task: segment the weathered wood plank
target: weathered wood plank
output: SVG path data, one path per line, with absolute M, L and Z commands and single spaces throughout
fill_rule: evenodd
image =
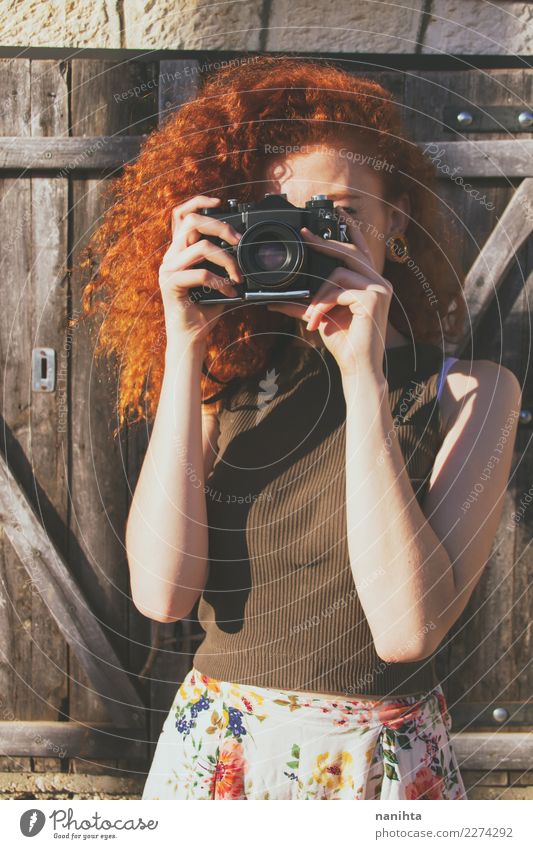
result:
M 533 230 L 533 178 L 527 178 L 520 184 L 478 255 L 465 280 L 465 297 L 469 307 L 469 334 L 474 334 L 500 285 L 508 268 L 522 245 Z M 449 345 L 450 353 L 457 355 L 462 351 L 469 338 L 466 337 L 455 345 Z
M 498 770 L 503 769 L 523 770 L 530 769 L 533 761 L 533 733 L 521 732 L 502 732 L 489 733 L 463 732 L 451 735 L 451 740 L 461 769 L 469 770 L 484 769 Z
M 465 69 L 461 70 L 443 71 L 424 70 L 408 71 L 405 75 L 405 119 L 418 141 L 423 142 L 440 139 L 447 141 L 460 139 L 471 140 L 509 139 L 509 131 L 502 128 L 501 133 L 474 133 L 466 128 L 464 132 L 449 131 L 443 124 L 443 116 L 445 107 L 456 107 L 458 112 L 464 109 L 489 107 L 493 105 L 514 105 L 527 103 L 527 81 L 531 74 L 530 70 L 518 69 L 492 69 L 488 72 L 480 69 Z M 533 134 L 520 131 L 519 140 L 527 141 Z
M 147 662 L 142 670 L 145 694 L 149 694 L 150 712 L 150 738 L 153 742 L 152 752 L 177 690 L 191 666 L 190 637 L 192 632 L 200 627 L 192 611 L 190 620 L 166 624 L 149 622 L 149 643 L 151 651 L 146 658 Z M 160 62 L 159 111 L 159 121 L 160 125 L 187 100 L 195 96 L 201 83 L 199 64 L 188 61 Z M 151 433 L 151 425 L 146 428 L 133 428 L 128 441 L 128 469 L 130 484 L 130 495 L 133 494 Z
M 447 133 L 441 122 L 443 108 L 463 101 L 488 105 L 501 103 L 502 92 L 513 92 L 516 98 L 523 96 L 523 71 L 482 72 L 465 70 L 446 72 L 411 72 L 406 75 L 405 89 L 406 117 L 408 129 L 412 132 L 426 154 L 434 163 L 439 180 L 439 195 L 443 199 L 445 213 L 453 228 L 456 240 L 460 243 L 464 275 L 468 272 L 513 193 L 512 178 L 530 176 L 532 160 L 530 150 L 531 134 L 521 134 L 515 139 L 510 138 L 508 133 L 487 135 L 467 132 L 461 135 Z M 525 169 L 519 161 L 512 166 L 500 168 L 499 151 L 506 148 L 512 151 L 522 150 L 526 156 Z M 448 144 L 454 153 L 451 158 L 439 151 L 448 151 Z M 493 156 L 496 167 L 492 168 L 488 158 Z M 453 174 L 453 179 L 445 174 L 447 169 Z
M 31 467 L 26 461 L 31 448 L 30 413 L 31 408 L 29 354 L 32 339 L 30 298 L 28 292 L 28 284 L 31 267 L 31 240 L 27 235 L 32 219 L 32 202 L 30 181 L 8 178 L 1 182 L 2 282 L 2 308 L 0 312 L 0 359 L 2 371 L 2 403 L 6 429 L 2 429 L 2 440 L 19 477 L 30 490 L 34 481 Z M 23 720 L 32 718 L 32 706 L 30 673 L 32 652 L 31 622 L 32 594 L 27 575 L 9 541 L 4 536 L 0 566 L 0 695 L 4 717 Z M 23 59 L 0 62 L 0 98 L 4 107 L 0 112 L 0 134 L 16 135 L 23 139 L 30 135 L 30 61 Z M 31 769 L 31 762 L 26 758 L 14 762 L 1 758 L 0 769 Z
M 137 156 L 146 135 L 118 136 L 95 136 L 90 138 L 58 137 L 51 139 L 25 138 L 6 135 L 0 139 L 0 170 L 57 171 L 63 176 L 75 175 L 93 171 L 117 171 Z M 450 181 L 449 173 L 456 169 L 456 176 L 467 179 L 489 178 L 493 179 L 520 178 L 533 175 L 533 139 L 519 138 L 515 140 L 444 141 L 434 140 L 418 144 L 435 163 L 441 181 Z M 166 118 L 177 106 L 171 106 L 164 109 Z M 164 103 L 174 103 L 167 98 Z
M 518 428 L 515 450 L 515 474 L 514 481 L 515 501 L 508 525 L 514 530 L 515 545 L 514 554 L 513 609 L 514 631 L 518 639 L 513 652 L 513 687 L 517 698 L 530 699 L 533 691 L 533 636 L 532 629 L 533 589 L 533 429 L 525 423 Z M 523 292 L 523 322 L 521 338 L 517 342 L 520 359 L 520 368 L 517 372 L 522 384 L 522 410 L 533 412 L 533 368 L 531 362 L 531 306 L 533 298 L 533 238 L 528 243 L 527 266 L 530 271 Z
M 511 517 L 515 544 L 513 555 L 514 572 L 513 589 L 513 614 L 515 634 L 521 634 L 513 654 L 513 690 L 517 699 L 529 700 L 533 691 L 533 635 L 532 622 L 533 600 L 533 445 L 533 427 L 525 418 L 519 426 L 515 445 L 514 510 Z M 533 238 L 530 237 L 526 245 L 524 284 L 521 293 L 522 328 L 514 346 L 516 361 L 514 368 L 522 387 L 522 410 L 533 412 L 533 369 L 531 361 L 531 307 L 533 300 Z M 524 98 L 530 101 L 533 97 L 533 74 L 526 74 Z M 530 221 L 533 216 L 529 209 Z
M 135 737 L 131 729 L 102 724 L 89 729 L 76 723 L 0 723 L 0 748 L 14 758 L 22 750 L 28 749 L 32 757 L 39 757 L 46 751 L 56 751 L 59 756 L 67 755 L 88 758 L 118 757 L 122 749 L 127 746 L 133 757 L 140 761 L 146 759 L 146 743 L 140 738 Z M 533 734 L 525 732 L 463 732 L 450 735 L 461 770 L 528 770 L 533 760 Z
M 139 725 L 143 722 L 143 704 L 120 663 L 100 624 L 93 614 L 63 561 L 44 530 L 32 508 L 2 456 L 0 456 L 0 522 L 8 539 L 62 633 L 87 675 L 99 698 L 105 700 L 106 710 L 115 722 Z
M 68 295 L 66 276 L 68 195 L 68 180 L 39 175 L 31 178 L 32 204 L 31 240 L 32 256 L 31 279 L 28 294 L 31 300 L 32 322 L 32 345 L 52 347 L 57 353 L 58 374 L 67 369 L 68 347 L 67 323 Z M 66 551 L 68 519 L 68 419 L 65 382 L 59 382 L 57 391 L 52 393 L 33 392 L 31 398 L 31 454 L 29 458 L 35 478 L 45 496 L 39 503 L 40 516 L 48 533 L 62 552 Z M 61 633 L 43 602 L 39 590 L 32 587 L 31 633 L 32 637 L 31 678 L 32 719 L 58 719 L 68 699 L 68 649 Z M 31 127 L 33 136 L 55 136 L 62 132 L 68 132 L 68 94 L 66 77 L 57 61 L 31 62 Z
M 513 510 L 513 484 L 511 480 L 505 498 L 503 517 L 484 573 L 465 611 L 448 636 L 439 655 L 438 668 L 452 712 L 471 701 L 490 702 L 517 698 L 512 669 L 515 649 L 513 627 L 513 562 L 514 535 L 504 528 Z M 499 267 L 499 291 L 477 311 L 477 290 L 468 287 L 468 272 L 479 260 L 479 253 L 489 240 L 513 195 L 515 182 L 501 176 L 497 179 L 471 181 L 478 197 L 451 179 L 439 185 L 439 193 L 448 207 L 461 248 L 467 285 L 468 323 L 472 322 L 476 331 L 472 339 L 468 327 L 464 339 L 457 345 L 447 345 L 448 352 L 468 359 L 486 357 L 514 368 L 516 364 L 512 342 L 522 324 L 522 307 L 518 304 L 512 309 L 520 285 L 519 274 L 511 250 L 504 262 L 499 254 L 484 264 L 489 268 Z M 512 92 L 514 97 L 523 96 L 523 74 L 498 72 L 497 80 L 478 72 L 431 74 L 409 74 L 406 83 L 406 97 L 411 107 L 412 126 L 418 139 L 461 146 L 453 149 L 477 156 L 479 150 L 497 151 L 502 144 L 528 145 L 530 138 L 520 135 L 516 141 L 510 140 L 508 133 L 492 136 L 465 133 L 462 141 L 443 130 L 440 121 L 443 106 L 464 98 L 479 104 L 501 103 L 502 91 Z M 465 179 L 471 170 L 459 157 L 457 175 Z M 482 332 L 488 325 L 485 319 L 494 320 L 491 333 Z M 503 230 L 505 242 L 511 241 Z
M 98 136 L 91 138 L 79 138 L 63 136 L 56 136 L 52 138 L 22 138 L 15 136 L 4 136 L 0 141 L 0 168 L 5 170 L 42 171 L 58 170 L 61 176 L 67 177 L 71 175 L 98 170 L 118 170 L 137 156 L 143 140 L 146 136 L 142 135 L 120 137 Z
M 112 758 L 122 757 L 126 748 L 132 758 L 147 759 L 147 746 L 142 729 L 123 727 L 103 723 L 95 724 L 91 727 L 73 722 L 48 722 L 38 721 L 32 722 L 0 721 L 0 750 L 4 755 L 13 757 L 26 756 L 46 758 L 53 754 L 60 759 L 79 757 Z
M 164 60 L 159 63 L 158 90 L 158 101 L 159 125 L 163 122 L 186 101 L 195 97 L 197 93 L 201 79 L 200 64 L 198 60 L 188 59 L 190 60 Z
M 129 579 L 124 547 L 124 535 L 127 506 L 126 450 L 125 435 L 113 439 L 115 392 L 106 369 L 95 369 L 93 363 L 93 340 L 86 325 L 76 331 L 71 362 L 71 402 L 76 412 L 72 424 L 71 550 L 69 560 L 94 614 L 108 633 L 121 664 L 127 669 L 131 652 L 129 626 L 131 604 L 129 597 Z M 71 66 L 72 101 L 72 133 L 78 137 L 118 136 L 148 131 L 157 121 L 157 94 L 152 89 L 141 97 L 124 95 L 140 81 L 154 77 L 154 66 L 136 62 L 135 66 L 95 61 L 72 61 Z M 74 311 L 80 308 L 81 282 L 78 270 L 79 253 L 100 221 L 104 209 L 103 182 L 97 179 L 86 180 L 72 176 L 72 224 L 75 272 L 72 283 L 72 302 Z M 69 715 L 76 720 L 105 721 L 100 701 L 92 694 L 81 668 L 73 664 Z M 136 673 L 141 662 L 133 666 Z
M 459 178 L 481 180 L 487 178 L 495 179 L 520 178 L 533 176 L 533 140 L 521 137 L 516 139 L 494 140 L 438 141 L 418 143 L 421 148 L 433 161 L 438 170 L 439 179 L 450 180 L 450 173 L 458 186 L 462 185 Z

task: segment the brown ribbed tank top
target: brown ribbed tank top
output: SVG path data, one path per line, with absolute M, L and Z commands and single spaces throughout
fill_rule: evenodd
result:
M 345 402 L 339 368 L 326 346 L 279 344 L 261 375 L 241 381 L 222 401 L 218 455 L 206 484 L 209 548 L 209 575 L 198 605 L 198 620 L 206 634 L 193 657 L 193 665 L 202 673 L 221 680 L 257 686 L 331 694 L 387 696 L 426 692 L 438 683 L 433 656 L 416 663 L 385 663 L 376 652 L 371 632 L 357 594 L 349 560 L 346 532 L 345 485 Z M 416 497 L 421 504 L 444 432 L 437 394 L 437 381 L 443 357 L 439 347 L 419 342 L 385 350 L 383 365 L 395 430 Z

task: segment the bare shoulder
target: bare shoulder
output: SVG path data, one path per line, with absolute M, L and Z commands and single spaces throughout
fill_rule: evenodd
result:
M 219 413 L 215 404 L 202 404 L 201 408 L 202 416 L 202 424 L 204 429 L 210 429 L 218 427 L 219 421 Z
M 521 401 L 521 388 L 518 378 L 510 369 L 491 360 L 481 359 L 471 361 L 459 359 L 451 365 L 446 375 L 440 400 L 441 410 L 446 433 L 455 425 L 460 417 L 478 417 L 481 424 L 487 421 L 488 414 L 494 420 L 506 419 L 507 415 L 511 413 L 518 415 Z
M 219 416 L 215 404 L 206 405 L 202 404 L 202 446 L 204 461 L 204 473 L 206 480 L 212 469 L 218 453 L 218 445 L 220 434 Z
M 202 404 L 201 406 L 202 416 L 207 418 L 214 417 L 218 418 L 219 413 L 217 407 L 215 403 L 208 404 Z

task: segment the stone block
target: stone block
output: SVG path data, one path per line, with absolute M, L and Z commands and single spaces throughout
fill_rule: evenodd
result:
M 531 54 L 533 43 L 533 4 L 526 2 L 498 2 L 482 3 L 477 0 L 438 0 L 432 7 L 423 41 L 422 53 L 497 54 Z
M 132 48 L 182 49 L 207 51 L 214 50 L 259 50 L 263 5 L 261 0 L 249 0 L 245 2 L 227 2 L 213 5 L 181 0 L 125 0 L 123 9 L 124 21 L 124 47 Z
M 277 50 L 347 52 L 416 53 L 417 38 L 423 5 L 422 0 L 408 0 L 397 6 L 359 0 L 355 3 L 325 4 L 316 0 L 272 0 L 267 27 L 266 49 L 273 51 Z

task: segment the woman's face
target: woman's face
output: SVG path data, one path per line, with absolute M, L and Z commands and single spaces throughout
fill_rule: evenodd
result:
M 362 156 L 358 157 L 359 161 L 354 161 L 346 156 L 347 148 L 325 145 L 328 152 L 316 151 L 292 154 L 282 159 L 277 158 L 266 168 L 267 187 L 264 192 L 286 193 L 288 201 L 299 207 L 304 207 L 306 201 L 316 194 L 324 194 L 334 201 L 334 206 L 344 208 L 343 216 L 349 233 L 357 227 L 365 238 L 377 272 L 383 274 L 386 251 L 386 239 L 393 233 L 404 232 L 408 224 L 409 200 L 407 195 L 403 195 L 393 204 L 385 204 L 382 195 L 383 188 L 381 172 L 361 162 Z

